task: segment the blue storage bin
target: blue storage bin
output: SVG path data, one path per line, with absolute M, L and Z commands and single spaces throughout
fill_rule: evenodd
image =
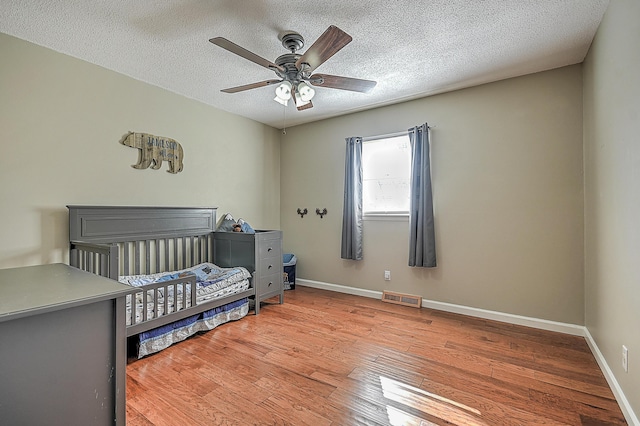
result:
M 283 277 L 284 285 L 284 290 L 291 290 L 295 289 L 295 283 L 296 267 L 297 259 L 295 255 L 290 253 L 284 253 L 283 256 L 283 267 L 284 273 Z

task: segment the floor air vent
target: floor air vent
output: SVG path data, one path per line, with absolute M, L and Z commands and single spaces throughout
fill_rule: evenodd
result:
M 395 292 L 383 291 L 382 300 L 384 302 L 419 308 L 421 307 L 422 297 L 418 296 L 400 293 Z

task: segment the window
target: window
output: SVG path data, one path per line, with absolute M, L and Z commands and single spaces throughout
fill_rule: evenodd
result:
M 411 162 L 410 143 L 408 133 L 390 137 L 364 139 L 362 147 L 363 191 L 363 215 L 405 215 L 409 213 L 410 199 L 410 166 Z

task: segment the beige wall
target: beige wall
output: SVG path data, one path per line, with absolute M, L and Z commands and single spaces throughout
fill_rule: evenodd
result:
M 640 170 L 640 80 L 638 72 L 640 68 L 640 22 L 640 0 L 617 0 L 611 2 L 584 64 L 585 204 L 585 231 L 586 254 L 585 258 L 586 326 L 593 337 L 635 412 L 640 414 Z M 625 373 L 621 365 L 622 344 L 629 349 L 629 372 Z
M 257 227 L 279 228 L 280 188 L 280 133 L 272 128 L 219 110 L 124 76 L 0 33 L 0 139 L 3 145 L 0 166 L 0 268 L 67 261 L 68 232 L 67 204 L 219 206 L 219 213 L 230 211 Z M 175 138 L 185 150 L 184 171 L 175 175 L 166 172 L 166 164 L 159 170 L 136 170 L 131 167 L 137 160 L 137 150 L 118 144 L 119 139 L 129 130 Z
M 580 65 L 563 68 L 291 128 L 283 138 L 281 160 L 282 225 L 284 233 L 284 249 L 298 256 L 297 274 L 299 278 L 378 291 L 386 289 L 420 295 L 431 300 L 568 323 L 583 324 L 583 189 L 582 158 L 582 78 Z M 427 121 L 432 127 L 432 165 L 438 259 L 438 269 L 408 268 L 408 221 L 366 221 L 364 227 L 364 260 L 360 262 L 339 259 L 344 167 L 344 138 L 350 136 L 369 136 L 400 131 Z M 309 209 L 311 213 L 302 219 L 295 213 L 298 207 Z M 314 213 L 316 208 L 328 208 L 328 215 L 321 219 Z M 382 277 L 385 269 L 391 270 L 392 280 L 386 283 Z

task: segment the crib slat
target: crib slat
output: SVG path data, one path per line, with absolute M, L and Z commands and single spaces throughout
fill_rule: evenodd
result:
M 197 284 L 195 276 L 191 284 L 191 290 L 190 295 L 191 307 L 196 306 L 197 302 Z
M 89 270 L 90 272 L 95 273 L 94 264 L 94 255 L 93 253 L 89 253 L 89 266 L 88 264 Z
M 183 245 L 182 260 L 182 268 L 184 268 L 186 264 L 187 260 L 187 237 L 183 237 L 182 240 Z
M 136 299 L 137 301 L 136 295 L 134 292 L 127 297 L 130 297 L 129 305 L 130 307 L 130 323 L 133 327 L 137 322 L 136 311 L 137 313 L 137 304 Z
M 123 244 L 124 252 L 124 257 L 123 268 L 124 275 L 130 275 L 129 252 L 129 244 L 130 243 L 126 242 Z
M 72 248 L 70 251 L 70 266 L 78 267 L 78 249 Z
M 100 275 L 105 277 L 109 277 L 108 260 L 107 256 L 101 255 L 99 255 L 100 261 Z
M 150 240 L 145 240 L 145 270 L 146 271 L 142 272 L 146 274 L 151 273 L 151 256 L 150 252 L 151 242 Z
M 166 237 L 164 240 L 164 245 L 165 263 L 163 266 L 164 269 L 162 270 L 170 270 L 169 263 L 169 252 L 170 248 L 169 245 L 169 241 Z
M 137 310 L 139 306 L 139 303 L 143 303 L 144 301 L 144 297 L 143 295 L 143 300 L 142 302 L 138 302 L 136 298 L 136 302 L 136 318 L 137 316 Z M 143 315 L 145 314 L 142 314 L 142 315 L 138 321 L 135 322 L 139 323 L 143 321 Z M 141 313 L 143 310 L 144 309 L 141 309 Z
M 143 299 L 142 304 L 142 321 L 148 321 L 147 308 L 148 290 L 147 292 L 146 290 L 142 292 L 143 297 L 141 298 Z
M 159 305 L 160 307 L 158 295 L 159 295 L 159 290 L 156 286 L 153 291 L 154 291 L 153 300 L 153 318 L 158 318 L 159 314 Z M 165 300 L 166 298 L 166 293 L 165 295 Z
M 185 268 L 188 266 L 193 264 L 193 237 L 186 237 L 187 243 L 187 258 L 185 266 Z
M 164 315 L 167 315 L 168 313 L 168 299 L 169 291 L 169 287 L 168 285 L 165 289 L 165 295 L 163 303 Z M 174 298 L 175 300 L 176 290 L 176 283 L 172 284 L 173 290 Z
M 182 283 L 183 292 L 182 293 L 182 308 L 185 309 L 186 307 L 186 303 L 187 287 L 187 283 Z M 193 291 L 193 283 L 190 287 L 191 291 Z
M 178 247 L 179 247 L 178 242 L 180 240 L 177 237 L 173 238 L 173 253 L 174 263 L 171 267 L 171 269 L 176 270 L 178 269 L 178 254 L 179 250 Z
M 162 270 L 161 268 L 160 259 L 161 255 L 160 250 L 160 242 L 159 238 L 154 240 L 155 250 L 155 272 L 158 272 Z
M 125 318 L 129 320 L 127 324 L 132 325 L 134 325 L 134 320 L 132 317 L 132 312 L 133 314 L 135 308 L 133 300 L 135 295 L 134 294 L 130 294 L 126 296 L 126 306 L 130 306 L 130 312 L 127 314 L 125 311 L 125 315 L 128 315 L 128 318 Z
M 140 274 L 140 248 L 139 250 L 140 243 L 141 242 L 137 241 L 135 242 L 134 243 L 134 266 L 135 272 L 133 272 L 137 275 Z
M 196 242 L 197 241 L 195 237 L 191 236 L 189 238 L 189 245 L 191 253 L 190 252 L 191 260 L 189 267 L 195 264 L 195 256 Z
M 119 262 L 119 248 L 117 244 L 112 244 L 109 249 L 109 253 L 108 260 L 110 261 L 108 275 L 109 278 L 116 279 L 118 278 Z

